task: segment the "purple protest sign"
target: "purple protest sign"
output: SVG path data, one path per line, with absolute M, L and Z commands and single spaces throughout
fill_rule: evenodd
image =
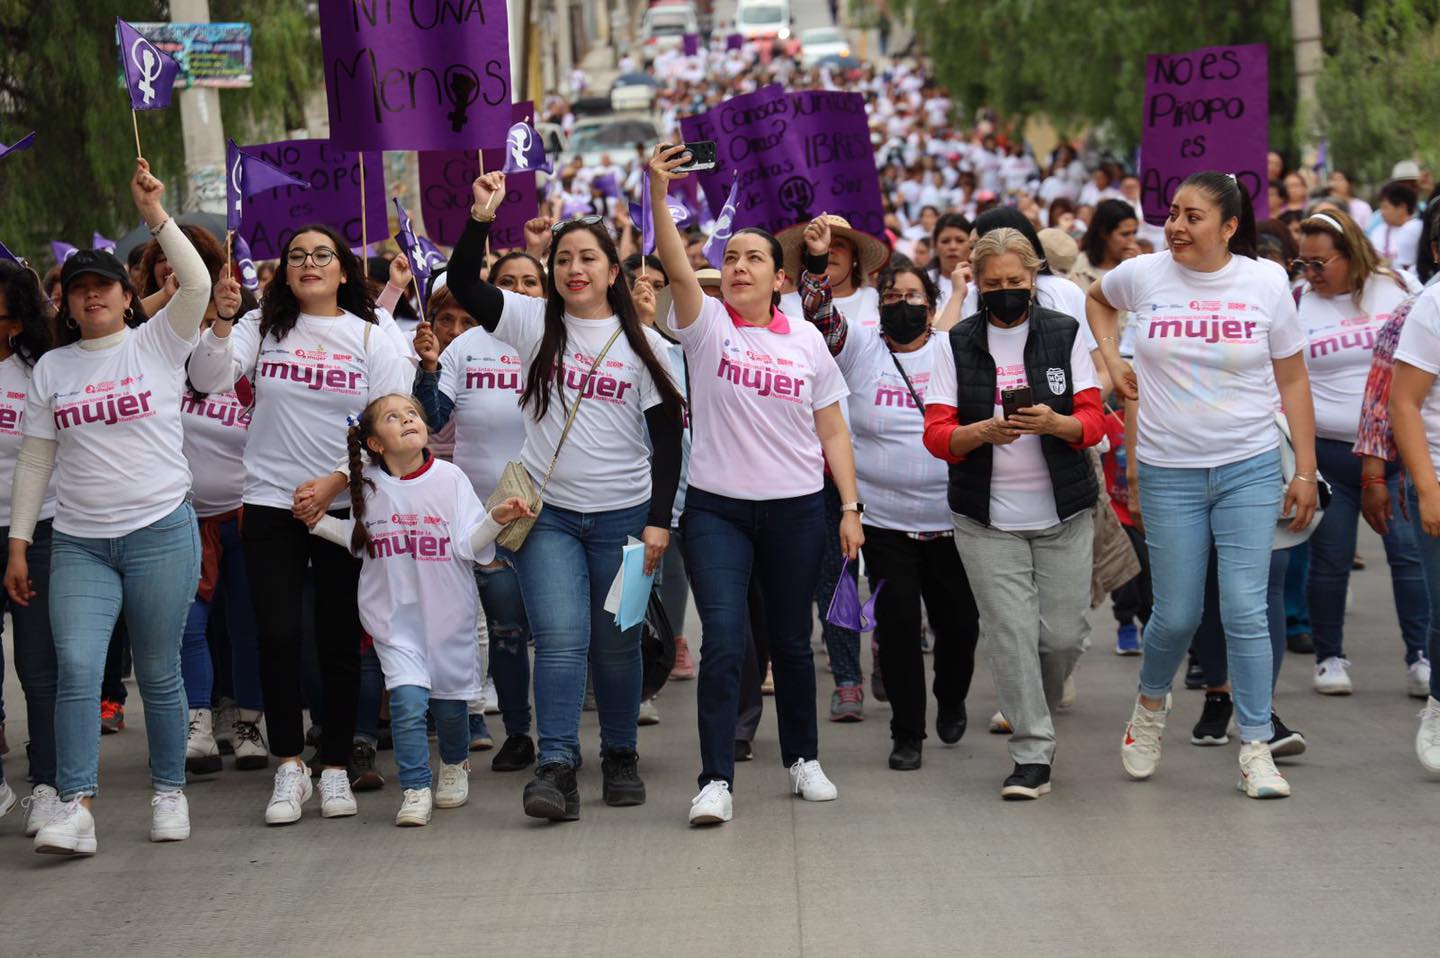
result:
M 506 0 L 453 0 L 400 3 L 371 0 L 319 0 L 323 60 L 333 142 L 347 148 L 373 150 L 446 150 L 498 145 L 511 121 L 511 74 Z
M 700 50 L 700 35 L 696 33 L 685 33 L 682 39 L 682 51 L 684 56 L 697 56 Z
M 422 219 L 429 238 L 443 246 L 454 246 L 464 228 L 472 201 L 471 184 L 480 173 L 475 150 L 459 151 L 422 151 L 419 155 L 419 173 Z M 492 251 L 525 247 L 524 223 L 538 215 L 538 195 L 535 172 L 506 175 L 506 199 L 495 208 L 495 219 L 489 232 Z M 503 149 L 484 150 L 485 169 L 498 171 L 503 163 Z
M 1233 174 L 1252 198 L 1257 220 L 1268 217 L 1267 153 L 1268 149 L 1268 58 L 1265 44 L 1201 48 L 1187 53 L 1147 55 L 1141 154 L 1142 207 L 1146 221 L 1154 225 L 1164 224 L 1175 190 L 1187 175 L 1208 169 Z
M 297 186 L 278 186 L 246 197 L 241 232 L 256 260 L 277 258 L 287 241 L 298 229 L 311 224 L 324 224 L 336 230 L 352 248 L 361 246 L 360 153 L 338 149 L 326 140 L 289 140 L 241 147 L 243 152 L 261 159 L 289 175 L 310 184 L 308 191 Z M 365 152 L 366 230 L 372 241 L 388 237 L 387 205 L 382 158 L 380 152 Z

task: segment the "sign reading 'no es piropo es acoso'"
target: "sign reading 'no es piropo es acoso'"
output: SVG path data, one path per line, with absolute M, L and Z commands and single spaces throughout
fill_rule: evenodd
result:
M 424 150 L 471 149 L 503 142 L 511 111 L 511 78 L 506 0 L 320 0 L 319 9 L 332 143 L 354 150 Z

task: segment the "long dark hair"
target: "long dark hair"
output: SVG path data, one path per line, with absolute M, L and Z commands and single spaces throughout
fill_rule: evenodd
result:
M 1234 217 L 1239 225 L 1227 244 L 1230 254 L 1245 256 L 1252 259 L 1258 259 L 1256 226 L 1251 198 L 1236 177 L 1216 171 L 1205 171 L 1190 175 L 1181 183 L 1179 189 L 1194 186 L 1214 202 L 1219 209 L 1222 223 Z
M 0 292 L 3 292 L 6 312 L 10 320 L 19 320 L 22 329 L 9 340 L 10 348 L 27 367 L 33 367 L 40 357 L 53 346 L 52 315 L 48 302 L 41 289 L 39 278 L 32 269 L 10 260 L 0 260 Z
M 535 357 L 528 370 L 520 405 L 529 408 L 537 422 L 548 413 L 552 395 L 558 395 L 564 409 L 564 358 L 568 340 L 564 320 L 566 307 L 555 282 L 555 262 L 561 239 L 569 232 L 584 230 L 593 236 L 611 266 L 619 268 L 620 263 L 616 246 L 602 225 L 577 221 L 554 238 L 548 255 L 546 271 L 547 298 L 544 333 Z M 684 402 L 668 373 L 651 348 L 635 309 L 628 284 L 617 280 L 607 287 L 606 301 L 619 320 L 625 339 L 650 373 L 666 410 L 678 422 L 682 421 Z
M 180 225 L 180 230 L 191 243 L 207 267 L 213 284 L 218 278 L 223 267 L 225 258 L 224 249 L 208 229 L 192 225 Z M 140 293 L 141 297 L 149 297 L 161 289 L 154 279 L 154 268 L 158 260 L 165 255 L 157 240 L 152 240 L 145 244 L 140 263 L 140 269 L 143 279 Z
M 323 234 L 331 241 L 344 279 L 337 291 L 337 305 L 367 322 L 377 323 L 374 295 L 367 284 L 364 262 L 350 251 L 345 240 L 330 227 L 322 224 L 311 224 L 298 229 L 286 242 L 280 253 L 278 270 L 288 270 L 287 261 L 291 246 L 298 235 L 311 232 Z M 262 339 L 272 331 L 280 342 L 295 326 L 301 311 L 299 303 L 288 283 L 288 277 L 283 274 L 278 281 L 272 281 L 267 288 L 261 306 L 260 335 Z
M 1017 208 L 1008 206 L 999 206 L 986 211 L 977 217 L 974 225 L 976 233 L 981 237 L 993 230 L 1001 228 L 1012 228 L 1022 233 L 1030 243 L 1042 264 L 1039 270 L 1039 275 L 1053 275 L 1040 240 L 1034 226 Z
M 1127 202 L 1115 199 L 1104 199 L 1096 206 L 1091 222 L 1083 237 L 1083 246 L 1085 254 L 1092 267 L 1098 268 L 1105 258 L 1107 245 L 1111 236 L 1124 221 L 1133 219 L 1138 221 L 1138 217 L 1134 208 Z
M 56 314 L 57 346 L 66 346 L 74 343 L 82 339 L 79 325 L 70 314 L 68 302 L 68 292 L 62 287 L 59 306 Z M 131 297 L 131 302 L 126 311 L 125 324 L 131 328 L 135 328 L 148 321 L 149 317 L 126 271 L 123 277 L 117 281 L 123 291 Z

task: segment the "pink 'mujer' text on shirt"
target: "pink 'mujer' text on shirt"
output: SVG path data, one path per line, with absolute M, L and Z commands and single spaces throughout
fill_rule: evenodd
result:
M 626 392 L 634 388 L 634 383 L 598 371 L 591 377 L 590 371 L 595 359 L 576 352 L 574 356 L 575 363 L 564 368 L 564 377 L 565 385 L 568 389 L 578 391 L 581 397 L 586 399 L 595 398 L 619 405 L 624 403 Z M 606 365 L 617 365 L 612 362 Z
M 259 376 L 265 378 L 287 380 L 303 384 L 312 390 L 352 394 L 358 394 L 363 373 L 351 372 L 339 367 L 331 366 L 321 363 L 313 366 L 287 361 L 266 360 L 259 363 Z
M 1254 343 L 1258 322 L 1212 316 L 1204 318 L 1187 317 L 1177 318 L 1155 317 L 1148 325 L 1148 338 L 1179 338 L 1196 339 L 1208 343 Z
M 522 392 L 521 374 L 519 370 L 491 369 L 470 367 L 465 370 L 464 389 L 488 389 L 505 391 Z
M 774 396 L 789 402 L 800 402 L 805 380 L 766 369 L 738 364 L 727 357 L 722 356 L 716 374 L 718 378 L 726 379 L 734 385 L 755 390 L 760 397 Z
M 371 537 L 367 548 L 370 558 L 377 559 L 411 556 L 422 561 L 449 561 L 452 557 L 450 553 L 450 537 L 425 531 L 413 530 L 399 530 L 379 533 Z
M 1374 317 L 1378 327 L 1361 329 L 1350 331 L 1337 331 L 1326 336 L 1312 340 L 1310 344 L 1310 359 L 1318 358 L 1347 349 L 1357 349 L 1373 353 L 1377 328 L 1389 319 L 1388 315 Z
M 19 435 L 23 420 L 24 412 L 23 408 L 17 408 L 6 406 L 0 406 L 0 434 Z M 24 399 L 23 395 L 19 398 Z
M 63 429 L 98 422 L 107 425 L 148 417 L 155 414 L 150 407 L 151 391 L 146 390 L 137 394 L 110 396 L 96 400 L 75 402 L 64 404 L 57 403 L 54 412 L 54 419 L 57 429 Z
M 199 416 L 218 422 L 221 426 L 231 426 L 241 429 L 248 428 L 251 418 L 251 412 L 231 397 L 218 400 L 213 398 L 200 398 L 188 392 L 181 397 L 181 413 Z

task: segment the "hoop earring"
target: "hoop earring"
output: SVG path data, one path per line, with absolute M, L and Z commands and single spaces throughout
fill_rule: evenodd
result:
M 127 306 L 123 315 L 124 319 L 128 322 L 133 319 L 135 314 L 133 306 Z
M 7 345 L 13 353 L 17 348 L 16 337 L 13 335 L 7 338 Z
M 65 321 L 67 328 L 78 331 L 78 324 L 72 316 L 67 316 Z

